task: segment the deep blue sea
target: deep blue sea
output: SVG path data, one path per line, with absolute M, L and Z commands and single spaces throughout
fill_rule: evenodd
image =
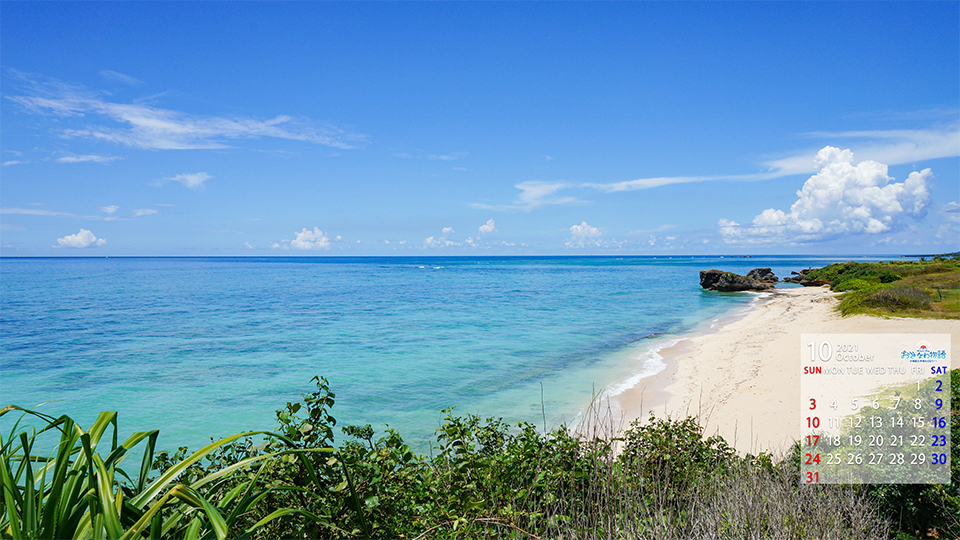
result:
M 666 342 L 756 301 L 757 294 L 707 292 L 700 289 L 697 272 L 711 267 L 743 273 L 755 267 L 772 267 L 777 275 L 854 257 L 756 257 L 748 258 L 692 257 L 368 258 L 65 258 L 3 259 L 0 263 L 0 400 L 54 414 L 68 413 L 87 426 L 100 410 L 117 410 L 122 433 L 160 428 L 159 448 L 193 447 L 244 430 L 275 428 L 275 410 L 313 389 L 311 377 L 325 376 L 338 397 L 333 413 L 341 425 L 355 423 L 397 428 L 411 445 L 423 451 L 442 417 L 441 408 L 542 425 L 544 410 L 548 427 L 571 422 L 597 391 L 616 392 L 664 366 L 654 352 Z M 0 424 L 8 429 L 10 414 Z

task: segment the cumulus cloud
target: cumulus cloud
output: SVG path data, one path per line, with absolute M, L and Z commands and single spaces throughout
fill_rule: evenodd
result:
M 178 182 L 191 189 L 199 189 L 204 186 L 204 182 L 212 178 L 207 172 L 200 172 L 199 173 L 179 174 L 172 177 L 165 177 L 155 183 L 157 185 L 161 185 L 166 182 Z
M 598 228 L 589 225 L 584 221 L 579 225 L 574 225 L 570 227 L 571 237 L 567 240 L 565 246 L 573 248 L 579 248 L 591 246 L 600 246 L 599 237 L 603 235 Z
M 295 233 L 296 238 L 289 243 L 291 247 L 297 249 L 306 250 L 329 249 L 330 243 L 328 238 L 317 226 L 311 231 L 303 227 L 302 231 Z
M 57 239 L 58 245 L 52 247 L 84 248 L 101 246 L 105 244 L 107 240 L 100 238 L 98 239 L 91 231 L 81 228 L 77 234 L 70 235 Z
M 138 217 L 156 214 L 159 212 L 153 209 L 137 209 L 133 211 L 133 216 Z
M 249 249 L 255 249 L 255 245 L 252 244 L 248 242 L 245 242 L 244 245 Z
M 432 248 L 450 247 L 457 246 L 462 245 L 458 242 L 450 240 L 444 237 L 437 238 L 430 236 L 424 240 L 423 247 Z
M 137 148 L 166 150 L 175 149 L 216 149 L 230 147 L 223 141 L 232 140 L 270 138 L 302 141 L 343 149 L 354 148 L 352 143 L 365 141 L 367 137 L 332 126 L 321 126 L 306 119 L 299 119 L 286 115 L 279 115 L 269 119 L 246 118 L 238 116 L 204 116 L 137 103 L 120 103 L 109 100 L 103 93 L 93 92 L 81 86 L 67 84 L 54 80 L 41 80 L 37 77 L 14 71 L 13 75 L 25 90 L 19 95 L 7 95 L 8 99 L 18 104 L 30 113 L 68 118 L 82 118 L 86 124 L 77 129 L 61 129 L 61 135 L 67 138 L 85 138 L 109 142 Z M 115 72 L 100 72 L 106 77 L 129 83 L 137 80 Z
M 101 211 L 107 214 L 114 214 L 120 207 L 116 205 L 110 205 L 106 206 L 102 206 L 98 207 Z
M 828 146 L 818 152 L 814 162 L 820 171 L 808 179 L 797 193 L 798 199 L 792 205 L 789 212 L 773 208 L 765 209 L 754 218 L 749 227 L 724 218 L 718 221 L 720 233 L 728 243 L 814 242 L 828 240 L 843 235 L 871 235 L 896 231 L 904 227 L 908 218 L 922 218 L 929 203 L 928 183 L 933 177 L 930 169 L 911 172 L 904 182 L 896 183 L 888 174 L 888 165 L 866 159 L 854 165 L 852 151 Z
M 494 219 L 490 219 L 484 224 L 479 227 L 479 234 L 485 234 L 489 233 L 496 232 L 496 227 Z
M 442 234 L 445 236 L 452 234 L 456 231 L 451 227 L 446 227 L 442 229 Z

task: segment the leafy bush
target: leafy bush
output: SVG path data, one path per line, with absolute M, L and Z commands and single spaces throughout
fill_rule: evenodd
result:
M 853 278 L 842 281 L 831 283 L 831 290 L 841 292 L 850 291 L 873 290 L 878 288 L 878 283 L 859 278 Z
M 336 419 L 330 414 L 336 398 L 324 378 L 314 378 L 317 390 L 277 411 L 278 430 L 257 447 L 244 433 L 213 444 L 191 455 L 185 447 L 172 454 L 157 452 L 153 470 L 144 465 L 135 481 L 91 472 L 84 444 L 66 460 L 84 486 L 69 506 L 55 506 L 54 490 L 44 484 L 38 497 L 23 473 L 44 463 L 5 443 L 3 449 L 4 521 L 0 522 L 0 535 L 5 538 L 50 536 L 19 524 L 51 520 L 61 525 L 54 537 L 74 537 L 83 518 L 91 527 L 89 537 L 134 538 L 143 535 L 181 538 L 574 538 L 578 539 L 623 538 L 884 538 L 888 527 L 863 489 L 846 486 L 799 486 L 799 454 L 779 462 L 767 455 L 739 457 L 720 437 L 705 437 L 695 419 L 651 419 L 646 423 L 635 423 L 618 435 L 586 426 L 543 433 L 530 424 L 509 425 L 499 419 L 455 415 L 448 409 L 429 457 L 416 454 L 392 428 L 377 438 L 371 425 L 342 427 L 346 440 L 334 447 Z M 117 471 L 118 455 L 137 441 L 128 441 L 97 462 Z M 53 519 L 25 502 L 34 499 L 59 513 Z M 106 523 L 116 508 L 120 528 Z M 150 472 L 161 475 L 151 482 Z
M 806 273 L 805 277 L 809 279 L 821 279 L 831 283 L 831 289 L 835 291 L 863 289 L 869 284 L 875 285 L 892 283 L 901 279 L 901 273 L 893 269 L 902 270 L 899 266 L 892 263 L 867 263 L 848 262 L 844 263 L 835 263 L 822 268 L 812 270 Z M 854 284 L 849 283 L 856 280 Z

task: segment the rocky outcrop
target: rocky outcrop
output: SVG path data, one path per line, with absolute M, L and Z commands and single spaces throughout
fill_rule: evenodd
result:
M 700 271 L 700 284 L 705 289 L 724 292 L 745 291 L 762 291 L 775 288 L 772 284 L 756 280 L 750 277 L 744 276 L 731 272 L 726 272 L 715 269 Z
M 746 277 L 765 283 L 775 283 L 779 281 L 778 277 L 772 272 L 771 268 L 767 267 L 765 268 L 756 268 L 750 271 L 746 275 Z
M 810 268 L 799 271 L 799 273 L 793 272 L 792 273 L 797 275 L 784 279 L 785 282 L 797 283 L 806 286 L 821 286 L 829 284 L 829 282 L 821 279 L 811 279 L 808 275 L 808 273 L 815 269 Z

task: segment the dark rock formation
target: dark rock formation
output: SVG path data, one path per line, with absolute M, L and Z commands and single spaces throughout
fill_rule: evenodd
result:
M 746 277 L 765 283 L 775 283 L 780 280 L 776 276 L 768 266 L 767 268 L 757 268 L 750 271 L 746 274 Z
M 700 271 L 700 283 L 703 288 L 710 290 L 714 290 L 723 292 L 744 291 L 759 291 L 768 290 L 774 288 L 773 284 L 763 282 L 731 272 L 726 272 L 715 269 Z

